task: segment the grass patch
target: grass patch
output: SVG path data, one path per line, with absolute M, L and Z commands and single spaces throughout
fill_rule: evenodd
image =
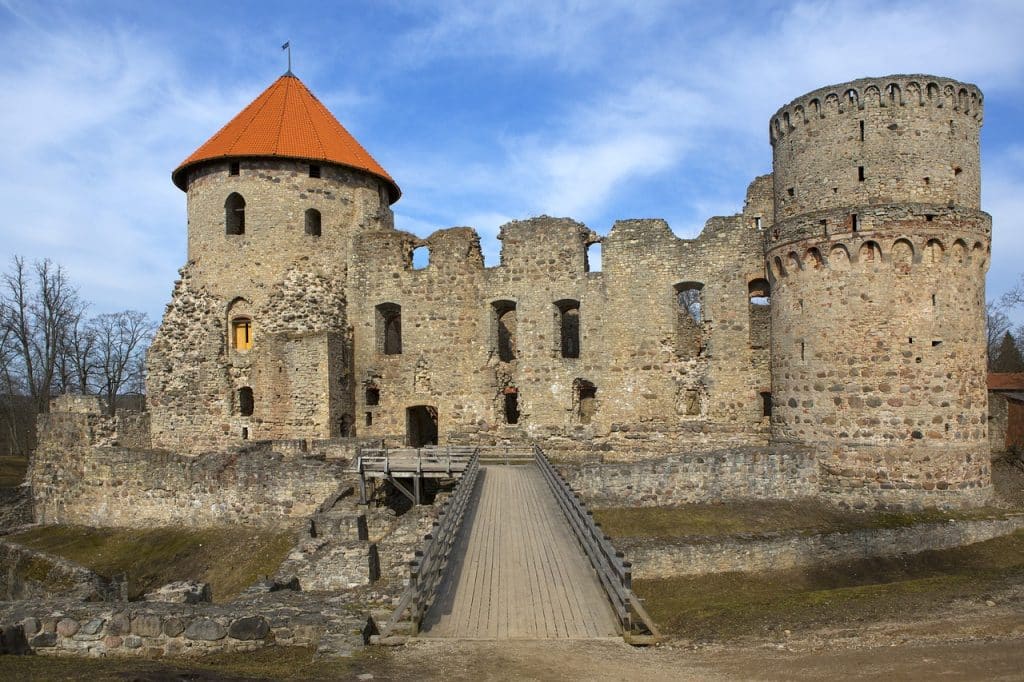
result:
M 782 532 L 815 533 L 901 527 L 918 523 L 1002 516 L 1006 511 L 990 508 L 947 512 L 935 510 L 909 513 L 846 511 L 814 501 L 785 502 L 781 501 L 758 501 L 754 502 L 736 502 L 723 505 L 693 504 L 676 507 L 611 508 L 594 510 L 594 518 L 612 538 L 641 537 L 665 541 L 693 537 L 708 537 L 747 534 L 757 535 Z
M 189 530 L 166 528 L 140 530 L 78 527 L 74 526 L 45 526 L 8 536 L 12 541 L 60 556 L 83 565 L 104 576 L 128 575 L 129 598 L 133 599 L 168 582 L 190 579 L 209 582 L 215 602 L 228 601 L 264 575 L 273 574 L 294 544 L 294 534 L 290 532 L 273 532 L 236 528 Z
M 648 610 L 667 634 L 694 639 L 720 639 L 785 629 L 798 630 L 830 625 L 846 624 L 925 613 L 954 599 L 981 599 L 1013 581 L 1024 579 L 1024 530 L 1012 535 L 952 550 L 933 551 L 902 557 L 868 559 L 830 566 L 757 573 L 725 573 L 706 576 L 634 581 L 634 589 L 646 602 Z
M 297 647 L 269 647 L 250 652 L 211 655 L 195 659 L 175 661 L 168 660 L 158 661 L 129 658 L 111 658 L 97 659 L 44 656 L 0 656 L 0 678 L 14 680 L 38 680 L 77 679 L 149 682 L 173 680 L 212 681 L 237 680 L 350 680 L 360 673 L 380 664 L 388 654 L 380 646 L 358 651 L 353 657 L 338 659 L 314 659 L 314 649 Z
M 28 458 L 23 456 L 5 455 L 0 457 L 0 488 L 10 488 L 17 487 L 24 481 L 28 465 Z

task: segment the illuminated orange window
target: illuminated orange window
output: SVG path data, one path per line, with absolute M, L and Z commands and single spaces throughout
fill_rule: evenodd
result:
M 233 344 L 235 349 L 241 351 L 246 351 L 252 348 L 253 336 L 252 323 L 249 318 L 237 318 L 232 321 L 233 339 Z

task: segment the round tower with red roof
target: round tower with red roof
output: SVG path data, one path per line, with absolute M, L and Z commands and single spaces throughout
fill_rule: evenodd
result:
M 351 244 L 361 232 L 394 229 L 390 205 L 400 197 L 399 186 L 298 78 L 288 71 L 172 171 L 172 182 L 187 193 L 188 259 L 150 353 L 148 386 L 154 446 L 193 451 L 235 443 L 240 439 L 286 439 L 346 435 L 352 423 L 351 334 L 346 320 L 345 281 Z

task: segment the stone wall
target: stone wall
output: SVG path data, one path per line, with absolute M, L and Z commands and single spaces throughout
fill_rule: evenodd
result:
M 60 597 L 83 601 L 104 601 L 121 598 L 123 590 L 120 583 L 100 575 L 76 563 L 5 540 L 0 540 L 0 600 L 13 600 L 42 599 Z
M 635 462 L 615 462 L 607 461 L 574 465 L 562 463 L 557 466 L 572 489 L 579 494 L 593 507 L 665 506 L 749 499 L 794 499 L 812 497 L 817 494 L 817 464 L 812 452 L 787 448 L 750 447 L 701 451 Z
M 13 602 L 0 605 L 0 619 L 6 636 L 20 629 L 30 650 L 38 655 L 89 656 L 188 657 L 228 651 L 249 651 L 267 646 L 314 646 L 327 654 L 349 655 L 364 643 L 362 630 L 367 618 L 351 610 L 350 602 L 310 595 L 278 593 L 244 598 L 235 603 L 222 605 L 204 604 L 191 605 L 154 603 L 121 605 L 62 602 Z
M 1010 534 L 1024 528 L 1024 516 L 1016 515 L 1002 519 L 982 520 L 951 520 L 947 522 L 919 524 L 900 528 L 870 529 L 814 535 L 786 534 L 755 538 L 693 538 L 688 541 L 668 542 L 624 538 L 616 541 L 616 546 L 633 562 L 633 578 L 648 579 L 726 572 L 741 572 L 775 570 L 840 563 L 874 557 L 890 557 L 958 547 L 988 540 Z
M 55 450 L 40 446 L 33 458 L 29 474 L 35 502 L 35 517 L 38 522 L 97 526 L 146 527 L 182 524 L 197 527 L 243 524 L 268 528 L 295 527 L 314 513 L 323 500 L 345 484 L 345 465 L 340 462 L 324 462 L 303 459 L 289 460 L 275 453 L 239 451 L 206 455 L 198 458 L 156 451 L 85 447 L 73 451 Z

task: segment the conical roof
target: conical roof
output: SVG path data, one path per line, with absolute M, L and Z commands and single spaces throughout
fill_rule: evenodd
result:
M 337 120 L 300 80 L 289 71 L 277 80 L 175 169 L 171 178 L 181 190 L 187 189 L 187 169 L 203 162 L 220 159 L 254 157 L 276 157 L 323 162 L 351 167 L 377 176 L 388 184 L 391 204 L 398 200 L 401 192 L 394 180 Z

